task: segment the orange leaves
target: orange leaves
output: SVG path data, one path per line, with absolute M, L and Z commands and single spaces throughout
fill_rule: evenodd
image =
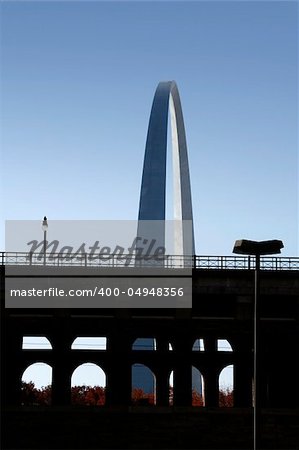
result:
M 105 404 L 105 388 L 98 386 L 84 386 L 76 386 L 71 388 L 71 402 L 73 405 L 92 406 L 101 406 Z M 39 389 L 36 388 L 33 382 L 22 382 L 21 393 L 21 404 L 25 406 L 42 406 L 51 405 L 51 399 L 52 389 L 50 385 Z M 146 393 L 141 389 L 136 388 L 132 390 L 132 395 L 131 397 L 133 405 L 155 405 L 155 395 Z M 219 391 L 219 407 L 233 407 L 233 391 L 227 388 Z M 202 395 L 193 389 L 192 394 L 192 406 L 204 406 L 204 399 Z M 173 405 L 173 388 L 170 386 L 169 393 L 169 405 Z
M 21 404 L 25 406 L 42 405 L 51 405 L 51 386 L 42 387 L 41 389 L 37 389 L 32 381 L 28 383 L 22 381 L 21 390 Z
M 132 403 L 135 405 L 154 405 L 155 403 L 155 401 L 154 394 L 146 394 L 142 389 L 136 388 L 132 390 L 132 397 L 131 395 Z
M 76 386 L 71 388 L 71 398 L 72 404 L 76 405 L 97 406 L 101 406 L 105 404 L 105 388 L 98 386 Z
M 72 404 L 77 405 L 96 406 L 100 406 L 105 404 L 105 388 L 98 386 L 76 386 L 71 388 L 71 400 Z M 36 406 L 40 405 L 42 406 L 51 404 L 51 399 L 52 389 L 50 385 L 39 389 L 36 388 L 33 382 L 26 383 L 22 381 L 21 394 L 21 404 L 25 406 Z
M 226 390 L 220 390 L 219 393 L 219 406 L 222 407 L 233 407 L 234 402 L 233 397 L 233 391 L 228 388 L 224 389 Z

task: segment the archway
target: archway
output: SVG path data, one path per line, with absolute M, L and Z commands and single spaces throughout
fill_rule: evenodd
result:
M 203 376 L 200 371 L 196 367 L 192 366 L 192 406 L 205 406 L 204 393 L 204 380 Z
M 107 344 L 107 338 L 105 337 L 78 337 L 74 339 L 74 340 L 71 347 L 72 350 L 106 350 Z
M 27 367 L 22 376 L 21 383 L 21 405 L 51 405 L 52 383 L 52 367 L 46 363 L 40 362 L 36 362 Z
M 204 349 L 204 340 L 199 338 L 195 340 L 192 348 L 192 351 L 204 351 L 205 347 Z
M 136 338 L 132 345 L 132 350 L 137 351 L 152 351 L 156 350 L 156 339 L 154 338 Z
M 174 232 L 175 236 L 173 254 L 186 256 L 195 254 L 192 206 L 190 180 L 186 140 L 182 109 L 177 84 L 173 81 L 159 82 L 154 97 L 149 122 L 145 151 L 138 217 L 138 231 L 137 235 L 148 239 L 149 234 L 156 239 L 160 246 L 164 246 L 165 240 L 166 179 L 167 134 L 168 116 L 170 112 L 172 138 L 173 174 L 174 187 L 173 191 L 174 207 L 174 219 L 176 223 Z M 153 225 L 147 225 L 146 221 L 157 221 L 153 232 Z
M 154 374 L 150 368 L 143 364 L 136 363 L 132 365 L 132 388 L 131 392 L 132 404 L 137 405 L 156 405 L 156 378 Z
M 219 406 L 224 407 L 232 407 L 234 404 L 234 365 L 228 365 L 222 369 L 219 375 Z
M 71 378 L 71 401 L 73 405 L 96 406 L 101 406 L 105 404 L 106 374 L 97 364 L 87 362 L 77 367 L 74 371 Z
M 228 340 L 224 339 L 218 339 L 217 342 L 217 350 L 219 351 L 232 352 L 233 350 L 231 345 Z
M 44 336 L 23 336 L 22 343 L 22 350 L 52 350 L 52 346 L 49 340 L 49 339 Z

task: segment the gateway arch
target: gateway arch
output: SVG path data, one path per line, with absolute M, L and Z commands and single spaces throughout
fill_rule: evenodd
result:
M 166 185 L 167 136 L 168 132 L 168 119 L 170 114 L 172 149 L 173 189 L 175 232 L 175 240 L 174 247 L 176 255 L 195 255 L 195 250 L 190 180 L 185 130 L 182 109 L 177 84 L 173 81 L 166 81 L 158 84 L 153 101 L 149 122 L 145 151 L 138 217 L 138 236 L 157 236 L 159 244 L 164 246 L 165 240 Z M 149 374 L 145 367 L 141 365 L 136 365 L 132 370 L 132 387 L 141 389 L 148 394 L 155 394 L 155 381 L 154 376 Z M 155 340 L 151 338 L 140 338 L 135 341 L 134 350 L 142 348 L 148 350 L 155 350 Z M 192 389 L 202 394 L 201 379 L 195 380 L 195 370 L 192 366 Z M 153 221 L 157 221 L 156 227 Z
M 170 113 L 172 145 L 173 189 L 174 211 L 174 219 L 176 224 L 174 248 L 177 255 L 195 255 L 191 191 L 187 149 L 184 121 L 178 89 L 175 81 L 166 81 L 158 84 L 153 101 L 149 122 L 145 151 L 138 217 L 138 235 L 143 237 L 144 233 L 142 221 L 160 221 L 159 240 L 160 244 L 165 243 L 166 180 L 167 136 L 168 126 L 168 118 Z

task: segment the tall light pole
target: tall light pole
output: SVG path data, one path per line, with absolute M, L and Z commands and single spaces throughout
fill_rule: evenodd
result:
M 46 257 L 47 239 L 47 235 L 48 225 L 47 218 L 45 215 L 42 224 L 42 229 L 44 233 L 43 248 L 43 265 L 46 265 Z
M 236 240 L 233 250 L 233 253 L 239 254 L 254 255 L 256 263 L 255 264 L 254 302 L 254 377 L 253 381 L 254 385 L 254 391 L 253 395 L 254 401 L 254 450 L 261 450 L 261 435 L 260 430 L 261 408 L 260 376 L 259 371 L 260 347 L 260 340 L 259 336 L 260 332 L 260 307 L 259 296 L 260 290 L 259 288 L 260 256 L 265 255 L 281 253 L 281 250 L 284 246 L 282 241 L 278 240 L 261 241 L 241 240 Z

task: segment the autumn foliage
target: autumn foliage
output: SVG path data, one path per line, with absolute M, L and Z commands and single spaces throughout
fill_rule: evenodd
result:
M 202 395 L 195 390 L 192 390 L 192 406 L 204 406 L 204 400 Z
M 95 406 L 101 406 L 105 404 L 105 388 L 98 386 L 75 386 L 71 388 L 71 400 L 72 404 L 78 405 Z
M 84 386 L 75 386 L 71 388 L 71 402 L 74 405 L 89 406 L 101 406 L 105 404 L 105 388 L 98 386 Z M 21 395 L 21 404 L 25 406 L 36 406 L 40 405 L 44 406 L 51 405 L 51 385 L 39 389 L 36 388 L 33 382 L 22 382 Z M 155 398 L 154 394 L 147 394 L 141 389 L 132 389 L 132 405 L 155 405 Z M 233 391 L 226 389 L 219 392 L 219 407 L 233 407 Z M 192 392 L 192 406 L 204 406 L 204 400 L 201 394 L 194 390 Z M 173 388 L 171 387 L 169 391 L 169 404 L 173 406 Z
M 75 386 L 71 388 L 71 403 L 75 405 L 100 406 L 105 404 L 105 388 L 98 386 L 83 386 Z M 40 405 L 44 406 L 47 405 L 51 405 L 51 396 L 52 390 L 50 385 L 39 389 L 36 388 L 33 382 L 26 383 L 22 381 L 21 396 L 21 404 L 27 406 Z
M 233 395 L 233 391 L 227 388 L 227 389 L 219 391 L 219 406 L 222 407 L 232 407 L 234 402 Z
M 26 406 L 37 405 L 51 405 L 51 385 L 47 386 L 40 389 L 37 389 L 32 381 L 28 382 L 30 383 L 22 382 L 21 391 L 21 404 Z

